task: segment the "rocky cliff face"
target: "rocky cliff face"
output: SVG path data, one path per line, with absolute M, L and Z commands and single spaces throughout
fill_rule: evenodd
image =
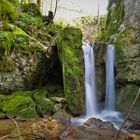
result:
M 127 112 L 136 94 L 137 94 L 138 88 L 140 85 L 140 40 L 139 42 L 140 34 L 140 10 L 139 12 L 140 5 L 140 1 L 138 0 L 110 0 L 109 3 L 108 9 L 108 13 L 106 25 L 106 30 L 100 37 L 100 39 L 110 43 L 112 43 L 116 45 L 116 63 L 115 61 L 117 76 L 116 74 L 117 86 L 117 94 L 118 98 L 117 102 L 118 108 L 119 109 L 125 112 Z M 139 98 L 136 106 L 133 112 L 134 113 L 136 113 L 140 115 L 140 113 L 137 109 L 137 105 L 138 106 L 140 102 L 139 103 L 140 98 Z M 123 107 L 126 106 L 125 108 Z

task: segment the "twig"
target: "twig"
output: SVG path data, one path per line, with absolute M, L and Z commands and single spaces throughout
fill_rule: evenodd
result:
M 119 130 L 116 134 L 115 136 L 115 140 L 116 140 L 121 131 L 125 125 L 125 124 L 127 121 L 132 111 L 137 100 L 140 94 L 140 87 L 138 91 L 138 92 L 132 104 L 126 117 Z
M 12 120 L 15 124 L 18 132 L 19 140 L 22 140 L 21 137 L 20 131 L 17 123 L 15 120 L 15 119 L 12 118 Z
M 15 138 L 20 136 L 18 135 L 9 134 L 7 135 L 6 135 L 0 138 L 0 140 L 3 140 L 9 138 Z M 37 136 L 41 138 L 44 138 L 40 135 L 39 135 L 32 133 L 24 133 L 26 134 L 21 134 L 21 136 L 26 136 L 30 135 Z

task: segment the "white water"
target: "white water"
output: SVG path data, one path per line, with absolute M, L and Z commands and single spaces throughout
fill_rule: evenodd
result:
M 95 117 L 100 119 L 104 121 L 109 121 L 113 123 L 116 128 L 118 128 L 118 127 L 122 121 L 121 115 L 122 114 L 116 111 L 115 110 L 115 101 L 114 76 L 114 46 L 112 45 L 108 45 L 106 56 L 106 94 L 105 109 L 101 111 L 101 113 L 100 114 L 97 105 L 96 89 L 95 74 L 95 66 L 94 54 L 92 46 L 88 44 L 86 44 L 82 46 L 84 56 L 85 70 L 85 77 L 86 101 L 85 99 L 86 107 L 86 114 L 83 116 L 77 118 L 73 118 L 71 119 L 72 123 L 80 125 L 84 123 L 87 120 L 92 117 Z
M 106 60 L 106 95 L 105 106 L 105 110 L 112 111 L 116 110 L 115 109 L 115 88 L 114 83 L 115 85 L 114 81 L 115 83 L 114 74 L 114 45 L 108 45 L 107 49 Z
M 86 98 L 85 96 L 86 110 L 85 115 L 77 118 L 73 118 L 71 119 L 72 123 L 77 124 L 81 124 L 83 123 L 88 119 L 92 117 L 96 117 L 97 115 L 97 110 L 98 112 L 97 105 L 96 89 L 95 74 L 95 64 L 93 48 L 90 44 L 84 44 L 82 47 L 83 52 L 84 56 L 85 70 L 85 92 Z
M 106 55 L 106 93 L 105 104 L 105 108 L 100 114 L 100 118 L 103 120 L 109 121 L 113 123 L 115 127 L 116 125 L 117 129 L 122 121 L 121 113 L 116 111 L 115 110 L 115 83 L 114 62 L 115 53 L 114 52 L 114 45 L 108 45 Z
M 97 112 L 97 104 L 96 91 L 95 76 L 95 65 L 94 67 L 95 63 L 93 49 L 91 45 L 87 44 L 83 45 L 82 47 L 84 55 L 85 71 L 85 79 L 86 99 L 85 101 L 86 105 L 86 117 L 90 117 L 96 114 Z

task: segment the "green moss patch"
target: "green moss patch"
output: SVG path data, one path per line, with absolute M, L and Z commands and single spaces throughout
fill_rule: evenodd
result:
M 5 95 L 1 95 L 0 93 L 0 118 L 4 117 L 2 116 L 13 117 L 31 118 L 38 116 L 52 115 L 55 111 L 53 102 L 48 98 L 49 94 L 47 90 L 42 88 L 40 89 L 36 89 L 32 91 L 21 91 L 15 92 L 11 95 L 7 96 Z
M 9 100 L 4 102 L 2 109 L 5 114 L 10 117 L 14 117 L 14 116 L 18 117 L 31 118 L 36 116 L 37 115 L 34 102 L 33 101 L 30 97 L 21 96 L 17 96 L 13 97 L 13 95 L 11 99 L 10 97 Z
M 124 16 L 125 12 L 124 10 L 124 6 L 123 2 L 118 2 L 116 6 L 117 7 L 112 8 L 114 9 L 109 9 L 109 11 L 107 17 L 106 23 L 106 27 L 104 31 L 105 32 L 102 32 L 97 38 L 98 40 L 107 41 L 105 42 L 110 42 L 110 36 L 114 34 L 118 33 L 118 30 L 123 21 Z
M 17 19 L 18 15 L 18 13 L 16 12 L 18 12 L 16 7 L 10 2 L 7 0 L 1 0 L 0 3 L 0 17 L 1 19 L 0 20 L 5 20 L 9 21 L 7 20 L 13 21 Z
M 83 85 L 84 73 L 83 63 L 82 50 L 82 34 L 80 30 L 76 28 L 70 27 L 66 27 L 61 33 L 61 35 L 59 39 L 58 46 L 60 60 L 62 64 L 63 76 L 63 80 L 65 97 L 66 97 L 70 111 L 74 114 L 79 114 L 83 113 L 84 107 L 84 98 L 83 91 L 84 83 Z

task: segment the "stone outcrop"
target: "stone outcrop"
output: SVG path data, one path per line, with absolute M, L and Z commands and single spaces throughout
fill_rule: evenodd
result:
M 1 35 L 0 40 L 1 41 L 0 48 L 1 51 L 0 56 L 0 92 L 3 93 L 8 93 L 19 90 L 23 90 L 32 89 L 36 87 L 44 85 L 49 79 L 50 81 L 49 74 L 52 70 L 56 61 L 58 61 L 58 58 L 53 47 L 50 47 L 48 51 L 48 47 L 42 44 L 38 41 L 30 36 L 29 36 L 22 30 L 18 27 L 14 25 L 10 24 L 3 24 L 1 23 L 0 27 L 1 31 Z M 58 69 L 60 68 L 58 62 Z M 53 78 L 55 76 L 52 76 L 52 80 Z
M 124 112 L 127 112 L 130 105 L 136 94 L 139 86 L 140 86 L 140 72 L 139 74 L 140 68 L 140 40 L 139 42 L 140 34 L 140 10 L 139 12 L 140 5 L 140 1 L 138 0 L 132 0 L 134 1 L 128 0 L 110 0 L 109 2 L 108 11 L 109 11 L 107 16 L 106 29 L 102 34 L 100 37 L 100 39 L 109 43 L 111 43 L 115 44 L 116 57 L 115 60 L 116 76 L 117 90 L 117 94 L 118 98 L 117 103 L 118 109 Z M 137 104 L 134 108 L 134 110 L 135 114 L 139 114 L 137 108 Z M 140 97 L 137 101 L 139 102 Z M 125 110 L 124 106 L 126 106 Z
M 62 64 L 63 78 L 63 83 L 65 96 L 68 103 L 68 106 L 72 114 L 77 115 L 79 115 L 83 113 L 84 111 L 84 68 L 82 52 L 82 33 L 80 29 L 69 27 L 70 28 L 65 28 L 61 34 L 61 38 L 58 41 L 58 49 L 60 60 Z

